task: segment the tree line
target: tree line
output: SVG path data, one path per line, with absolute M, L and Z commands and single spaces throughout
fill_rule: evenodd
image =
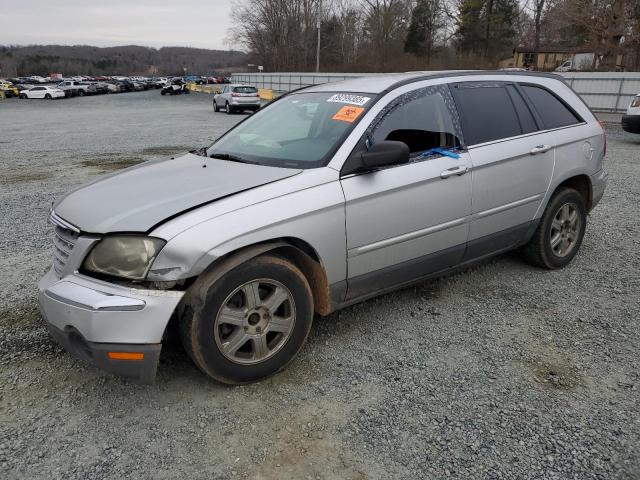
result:
M 186 68 L 187 73 L 200 74 L 209 74 L 245 68 L 247 64 L 247 55 L 240 51 L 211 50 L 182 47 L 165 47 L 157 49 L 148 47 L 132 46 L 107 47 L 44 45 L 42 46 L 0 46 L 0 77 L 7 77 L 29 75 L 40 75 L 45 76 L 51 73 L 62 73 L 67 76 L 78 75 L 183 75 Z
M 545 49 L 550 47 L 589 50 L 602 57 L 601 68 L 612 68 L 617 54 L 625 53 L 627 69 L 640 68 L 640 0 L 235 0 L 230 37 L 248 51 L 253 62 L 264 66 L 266 71 L 310 71 L 315 70 L 318 22 L 320 22 L 320 59 L 322 71 L 397 71 L 451 68 L 495 68 L 498 61 L 510 57 L 517 46 Z

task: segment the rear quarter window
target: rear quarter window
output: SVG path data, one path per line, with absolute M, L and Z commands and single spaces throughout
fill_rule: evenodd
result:
M 553 94 L 544 88 L 530 85 L 522 85 L 522 90 L 529 99 L 539 115 L 546 129 L 560 128 L 577 124 L 584 121 L 563 102 Z

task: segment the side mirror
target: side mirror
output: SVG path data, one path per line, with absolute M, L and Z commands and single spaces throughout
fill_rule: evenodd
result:
M 397 141 L 385 140 L 375 144 L 367 151 L 361 153 L 361 166 L 360 170 L 371 170 L 387 166 L 396 165 L 408 162 L 410 157 L 410 151 L 408 146 L 403 142 Z

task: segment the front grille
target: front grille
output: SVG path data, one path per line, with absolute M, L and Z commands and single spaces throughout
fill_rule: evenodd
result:
M 79 230 L 59 217 L 52 211 L 49 216 L 49 220 L 54 226 L 54 237 L 53 235 L 54 251 L 53 268 L 58 276 L 61 277 L 65 266 L 71 254 L 79 235 Z

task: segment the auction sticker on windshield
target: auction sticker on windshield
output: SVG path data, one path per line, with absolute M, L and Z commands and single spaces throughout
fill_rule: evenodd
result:
M 336 120 L 344 121 L 350 123 L 357 119 L 357 118 L 365 109 L 361 107 L 343 106 L 331 119 Z
M 367 103 L 370 99 L 370 97 L 356 95 L 346 94 L 336 94 L 327 99 L 327 102 L 346 103 L 355 105 L 362 106 Z

